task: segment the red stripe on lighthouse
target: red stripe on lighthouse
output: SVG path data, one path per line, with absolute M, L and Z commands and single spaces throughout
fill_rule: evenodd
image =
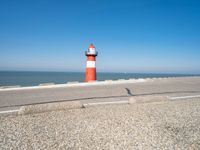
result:
M 87 61 L 96 61 L 96 56 L 92 56 L 91 55 L 87 56 Z
M 86 82 L 91 82 L 96 80 L 96 68 L 87 68 L 86 71 Z

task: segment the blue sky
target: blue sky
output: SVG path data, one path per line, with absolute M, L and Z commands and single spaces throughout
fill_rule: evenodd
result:
M 90 43 L 94 43 L 99 53 L 97 60 L 97 70 L 101 72 L 115 72 L 170 73 L 200 73 L 200 2 L 192 0 L 185 1 L 185 0 L 126 0 L 121 1 L 111 0 L 30 0 L 0 0 L 0 70 L 27 70 L 50 71 L 85 71 L 86 59 L 84 52 Z

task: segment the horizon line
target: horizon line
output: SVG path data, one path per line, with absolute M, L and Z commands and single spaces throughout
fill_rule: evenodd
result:
M 179 73 L 165 72 L 166 73 L 161 72 L 157 73 L 159 72 L 120 72 L 112 71 L 114 72 L 100 71 L 96 72 L 99 73 L 113 73 L 128 74 L 170 74 L 185 75 L 200 75 L 200 73 Z M 53 72 L 60 73 L 58 72 L 63 73 L 86 73 L 82 71 L 59 71 L 53 70 L 55 71 L 46 70 L 40 71 L 42 70 L 0 70 L 0 72 Z

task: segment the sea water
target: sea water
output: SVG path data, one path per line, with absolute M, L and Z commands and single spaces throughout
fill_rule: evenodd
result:
M 85 73 L 81 72 L 50 72 L 22 71 L 0 71 L 0 86 L 13 86 L 17 85 L 24 86 L 36 86 L 43 83 L 50 83 L 61 84 L 74 81 L 83 82 L 85 81 Z M 141 78 L 145 78 L 164 77 L 179 77 L 188 76 L 192 76 L 194 75 L 180 74 L 163 74 L 143 73 L 97 73 L 97 80 L 101 81 L 106 80 L 116 80 L 120 79 Z

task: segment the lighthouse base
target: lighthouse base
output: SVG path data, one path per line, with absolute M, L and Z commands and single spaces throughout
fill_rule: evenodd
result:
M 86 71 L 86 82 L 89 82 L 96 81 L 96 68 L 87 68 Z

